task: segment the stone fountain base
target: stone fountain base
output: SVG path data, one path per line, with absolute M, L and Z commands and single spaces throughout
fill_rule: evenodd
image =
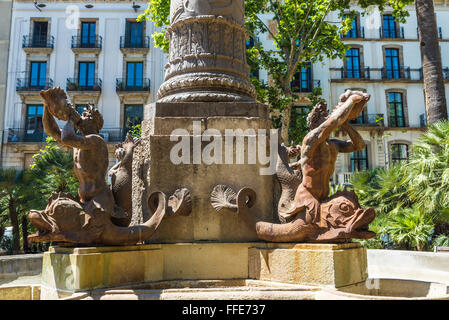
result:
M 244 281 L 251 279 L 272 283 L 281 283 L 307 286 L 337 288 L 359 283 L 366 280 L 367 276 L 366 250 L 357 243 L 335 244 L 309 244 L 249 242 L 235 243 L 203 242 L 199 243 L 155 244 L 128 246 L 92 247 L 52 247 L 44 254 L 42 276 L 41 299 L 57 299 L 72 296 L 76 293 L 85 293 L 93 290 L 131 286 L 153 285 L 164 282 L 190 280 L 194 281 L 209 280 L 234 280 Z

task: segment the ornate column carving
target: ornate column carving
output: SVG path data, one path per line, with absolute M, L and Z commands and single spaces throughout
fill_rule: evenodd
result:
M 171 0 L 170 26 L 167 30 L 166 36 L 169 41 L 169 53 L 168 62 L 165 67 L 165 80 L 158 92 L 158 102 L 221 101 L 254 101 L 256 93 L 249 79 L 249 67 L 246 62 L 246 48 L 245 43 L 248 36 L 246 30 L 243 25 L 244 21 L 243 0 Z

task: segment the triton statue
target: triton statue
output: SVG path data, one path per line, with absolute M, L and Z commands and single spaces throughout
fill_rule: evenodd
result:
M 374 237 L 374 233 L 368 230 L 368 226 L 375 216 L 374 209 L 361 209 L 356 194 L 352 191 L 340 191 L 329 197 L 329 182 L 334 170 L 335 163 L 338 153 L 351 153 L 365 148 L 365 143 L 359 134 L 350 126 L 349 121 L 358 117 L 371 96 L 362 92 L 349 90 L 340 96 L 340 102 L 329 116 L 324 103 L 318 103 L 310 113 L 307 119 L 310 132 L 306 135 L 300 148 L 300 161 L 289 165 L 288 158 L 296 155 L 299 151 L 299 147 L 291 147 L 279 146 L 279 152 L 277 170 L 277 176 L 281 186 L 281 196 L 278 208 L 279 219 L 282 223 L 276 224 L 254 220 L 249 209 L 255 201 L 256 195 L 250 188 L 244 188 L 237 194 L 225 186 L 217 186 L 212 193 L 212 205 L 218 210 L 224 207 L 236 209 L 248 225 L 255 227 L 258 237 L 264 240 L 276 242 L 300 242 L 304 241 L 315 242 L 323 241 L 338 242 L 356 238 L 364 239 Z M 349 142 L 330 138 L 331 133 L 338 128 L 344 129 L 350 138 Z M 295 171 L 294 168 L 300 168 L 302 175 Z
M 36 234 L 29 236 L 29 240 L 36 242 L 41 241 L 56 241 L 83 244 L 133 244 L 148 240 L 156 230 L 167 212 L 166 196 L 161 192 L 155 192 L 148 198 L 151 218 L 144 224 L 128 227 L 131 220 L 132 211 L 131 196 L 132 189 L 130 183 L 131 171 L 132 154 L 134 147 L 140 142 L 128 136 L 125 142 L 117 146 L 120 161 L 111 172 L 113 186 L 106 185 L 106 172 L 109 164 L 107 144 L 99 133 L 103 125 L 103 119 L 101 113 L 90 105 L 85 110 L 81 116 L 68 101 L 65 92 L 59 88 L 54 88 L 39 93 L 44 100 L 43 126 L 46 132 L 62 145 L 73 150 L 74 171 L 80 183 L 78 191 L 79 202 L 72 196 L 64 193 L 54 194 L 49 200 L 46 209 L 41 211 L 32 210 L 29 215 L 30 222 L 39 230 Z M 187 189 L 177 190 L 168 203 L 173 208 L 168 214 L 181 213 L 185 215 L 190 214 L 191 204 L 190 196 Z M 58 127 L 54 117 L 67 122 L 62 130 Z M 75 129 L 79 131 L 81 135 L 76 134 Z

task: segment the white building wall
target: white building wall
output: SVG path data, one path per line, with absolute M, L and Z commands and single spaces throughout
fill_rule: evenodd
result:
M 53 85 L 66 89 L 67 78 L 76 78 L 76 69 L 75 54 L 71 48 L 72 36 L 78 35 L 79 23 L 80 19 L 92 18 L 97 19 L 97 34 L 102 37 L 102 48 L 96 60 L 97 66 L 96 77 L 102 80 L 101 94 L 98 100 L 97 107 L 104 116 L 104 129 L 123 128 L 123 103 L 116 92 L 116 79 L 126 77 L 124 63 L 123 54 L 120 49 L 120 37 L 125 35 L 125 29 L 126 19 L 134 19 L 146 9 L 148 3 L 144 1 L 128 1 L 112 2 L 98 1 L 88 2 L 94 6 L 89 9 L 85 7 L 86 2 L 81 1 L 68 3 L 60 1 L 46 2 L 46 6 L 40 11 L 35 7 L 33 2 L 28 0 L 20 1 L 14 1 L 11 26 L 11 43 L 9 53 L 8 76 L 8 86 L 6 94 L 4 128 L 25 128 L 24 120 L 26 104 L 16 90 L 15 86 L 17 78 L 23 78 L 27 76 L 27 55 L 22 46 L 22 39 L 31 33 L 30 23 L 32 19 L 45 18 L 49 20 L 49 35 L 54 36 L 54 48 L 49 57 L 47 70 L 47 77 L 53 80 Z M 145 36 L 150 36 L 150 49 L 146 55 L 140 54 L 140 61 L 144 61 L 144 78 L 149 78 L 151 87 L 149 96 L 144 105 L 155 101 L 158 88 L 163 81 L 164 75 L 163 67 L 166 62 L 166 55 L 158 48 L 154 48 L 151 36 L 156 29 L 150 21 L 145 21 Z M 9 144 L 3 158 L 3 166 L 24 167 L 24 162 L 22 154 L 24 149 L 30 149 L 30 144 L 26 146 L 22 143 Z M 75 16 L 73 8 L 78 8 L 80 17 Z M 135 4 L 141 6 L 136 13 L 132 7 Z M 36 147 L 31 150 L 38 149 L 38 143 L 33 143 Z M 71 23 L 76 28 L 70 28 Z M 71 10 L 66 12 L 67 8 Z
M 75 55 L 71 48 L 71 38 L 78 33 L 78 20 L 84 18 L 98 18 L 98 34 L 103 37 L 102 49 L 98 56 L 98 78 L 102 79 L 102 91 L 97 105 L 105 119 L 104 128 L 119 128 L 123 126 L 123 109 L 115 88 L 117 78 L 124 77 L 124 56 L 120 50 L 120 36 L 125 35 L 125 21 L 129 18 L 134 18 L 143 12 L 147 5 L 143 0 L 134 2 L 141 6 L 137 13 L 132 9 L 133 1 L 108 2 L 90 2 L 94 7 L 90 9 L 85 8 L 85 2 L 67 2 L 58 1 L 46 3 L 46 7 L 38 11 L 31 0 L 14 1 L 11 29 L 11 43 L 9 51 L 8 76 L 4 123 L 5 128 L 24 128 L 24 103 L 15 90 L 16 78 L 26 76 L 27 55 L 22 48 L 22 37 L 30 33 L 30 22 L 32 18 L 48 18 L 50 22 L 50 34 L 55 37 L 54 49 L 50 55 L 48 76 L 53 80 L 55 86 L 66 87 L 66 79 L 75 77 Z M 419 71 L 411 71 L 411 81 L 382 81 L 379 77 L 379 72 L 372 71 L 370 80 L 359 79 L 336 81 L 344 64 L 342 60 L 326 60 L 322 63 L 313 64 L 313 79 L 320 81 L 324 99 L 328 102 L 329 107 L 335 106 L 338 102 L 339 95 L 349 88 L 365 89 L 372 96 L 367 105 L 367 114 L 384 114 L 385 128 L 379 131 L 361 126 L 357 126 L 369 148 L 369 167 L 375 167 L 389 165 L 389 143 L 396 141 L 414 142 L 423 130 L 420 126 L 420 115 L 425 113 L 423 82 L 418 80 Z M 372 69 L 384 67 L 383 47 L 389 45 L 402 47 L 403 66 L 418 70 L 422 66 L 416 30 L 417 26 L 414 6 L 408 8 L 410 15 L 406 24 L 402 24 L 405 38 L 387 41 L 378 38 L 382 20 L 378 10 L 367 16 L 360 15 L 360 26 L 364 28 L 365 39 L 345 39 L 345 43 L 363 46 L 363 65 Z M 387 121 L 388 108 L 385 91 L 390 89 L 400 89 L 406 92 L 405 98 L 408 111 L 409 128 L 390 128 Z M 163 80 L 166 57 L 159 48 L 154 48 L 150 37 L 150 49 L 146 57 L 145 77 L 151 80 L 150 94 L 147 103 L 155 101 L 157 91 Z M 435 7 L 438 25 L 441 29 L 443 38 L 440 43 L 443 67 L 449 67 L 449 7 L 437 3 Z M 34 148 L 14 146 L 4 158 L 4 165 L 24 166 L 23 152 L 33 152 Z M 73 19 L 66 13 L 67 5 L 79 7 L 79 18 L 75 19 L 77 27 L 73 29 L 66 28 L 67 19 Z M 335 179 L 339 173 L 349 170 L 349 155 L 340 155 L 337 161 Z M 273 43 L 267 34 L 258 34 L 258 40 L 263 42 L 265 49 L 275 49 Z M 146 21 L 145 36 L 151 36 L 155 29 L 153 23 Z M 268 79 L 266 70 L 260 70 L 260 79 L 267 83 Z M 267 23 L 273 17 L 269 14 L 265 14 L 260 17 Z M 332 13 L 328 19 L 336 21 L 338 16 Z M 446 84 L 446 93 L 449 97 L 449 86 Z

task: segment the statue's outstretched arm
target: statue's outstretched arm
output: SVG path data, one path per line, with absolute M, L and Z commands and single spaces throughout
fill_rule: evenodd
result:
M 42 121 L 43 123 L 43 127 L 46 133 L 52 137 L 60 144 L 64 144 L 61 139 L 61 130 L 55 120 L 53 116 L 48 110 L 46 104 L 44 104 L 44 109 Z
M 345 141 L 336 139 L 330 139 L 329 141 L 335 145 L 338 151 L 338 152 L 345 153 L 349 153 L 354 152 L 360 150 L 362 150 L 366 145 L 363 139 L 357 131 L 347 122 L 346 122 L 340 126 L 349 134 L 350 140 Z
M 63 144 L 75 148 L 85 150 L 95 148 L 96 144 L 96 140 L 94 136 L 88 137 L 81 136 L 76 134 L 72 120 L 69 120 L 64 127 L 61 134 L 61 140 Z
M 365 98 L 361 95 L 355 94 L 347 98 L 346 101 L 338 106 L 321 125 L 309 132 L 305 137 L 303 141 L 303 145 L 302 149 L 301 158 L 305 159 L 311 156 L 318 145 L 328 139 L 333 130 L 339 127 L 348 120 L 348 116 L 349 117 L 354 106 Z

